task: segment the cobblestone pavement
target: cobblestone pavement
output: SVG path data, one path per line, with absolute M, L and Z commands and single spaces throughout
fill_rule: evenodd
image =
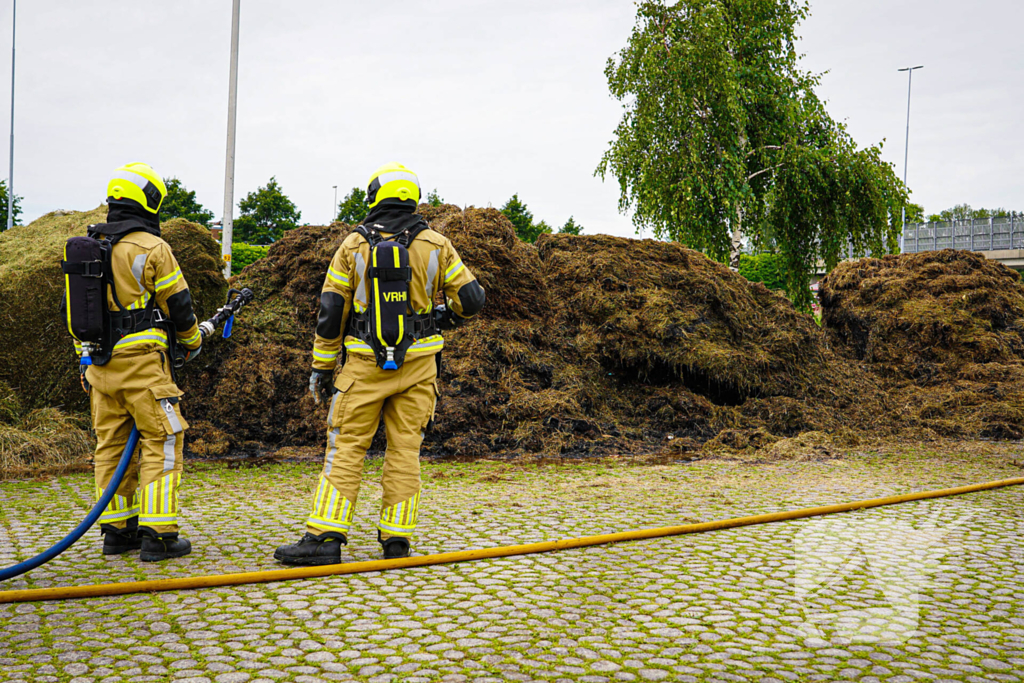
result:
M 1024 549 L 1024 487 L 829 517 L 558 553 L 318 580 L 58 603 L 0 605 L 0 681 L 214 681 L 218 683 L 297 681 L 807 681 L 1024 681 Z M 427 464 L 421 532 L 413 550 L 423 554 L 756 514 L 1022 475 L 1010 456 L 913 453 L 853 454 L 828 462 L 749 464 L 730 462 L 654 465 L 607 462 L 567 465 Z M 45 587 L 274 568 L 273 547 L 297 539 L 318 468 L 308 463 L 244 470 L 190 462 L 183 485 L 184 529 L 197 548 L 188 559 L 144 566 L 135 555 L 104 558 L 95 532 L 44 568 L 0 588 Z M 37 552 L 71 529 L 89 504 L 89 477 L 76 475 L 47 481 L 0 482 L 0 567 Z M 348 557 L 356 560 L 378 557 L 372 520 L 379 497 L 379 461 L 370 463 Z

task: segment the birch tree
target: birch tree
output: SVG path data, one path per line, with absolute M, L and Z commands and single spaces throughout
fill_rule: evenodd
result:
M 607 62 L 606 73 L 612 95 L 623 103 L 623 116 L 595 174 L 616 177 L 620 186 L 620 211 L 632 211 L 636 229 L 681 242 L 737 267 L 743 241 L 755 251 L 775 251 L 783 258 L 788 293 L 800 308 L 810 307 L 809 278 L 821 260 L 830 269 L 853 247 L 855 254 L 884 253 L 897 249 L 901 210 L 908 197 L 892 166 L 881 159 L 881 144 L 859 149 L 842 124 L 832 120 L 814 91 L 820 78 L 801 69 L 796 46 L 798 25 L 809 13 L 805 0 L 654 0 L 639 2 L 636 25 L 626 47 Z

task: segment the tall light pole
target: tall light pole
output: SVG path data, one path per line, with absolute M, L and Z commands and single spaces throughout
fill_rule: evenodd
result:
M 334 203 L 330 219 L 329 224 L 333 223 L 335 221 L 338 214 L 338 206 L 337 193 L 338 185 L 333 186 L 334 192 Z
M 899 72 L 908 72 L 908 95 L 907 122 L 905 152 L 904 184 L 906 187 L 907 181 L 907 175 L 909 152 L 909 141 L 910 119 L 911 103 L 912 77 L 913 71 L 923 68 L 923 65 L 898 69 Z M 900 251 L 902 252 L 906 221 L 906 207 L 904 206 L 902 214 L 900 240 Z
M 230 63 L 227 142 L 225 181 L 224 206 L 222 221 L 222 254 L 225 279 L 231 276 L 231 263 L 233 228 L 233 203 L 235 156 L 235 137 L 236 123 L 239 32 L 240 0 L 233 0 L 231 52 Z
M 10 147 L 9 165 L 7 218 L 6 229 L 9 230 L 13 227 L 13 203 L 14 197 L 13 180 L 14 158 L 14 107 L 15 85 L 15 49 L 16 27 L 16 0 L 13 2 L 12 25 L 12 68 L 11 91 Z

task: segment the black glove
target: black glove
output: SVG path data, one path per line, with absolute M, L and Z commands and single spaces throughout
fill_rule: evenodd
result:
M 329 398 L 333 392 L 333 385 L 332 381 L 333 375 L 333 370 L 325 370 L 313 369 L 309 379 L 309 390 L 313 397 L 314 402 L 318 405 Z
M 202 347 L 201 345 L 195 349 L 186 349 L 183 345 L 179 344 L 175 346 L 175 353 L 174 368 L 182 368 L 186 363 L 191 361 L 200 355 Z
M 452 330 L 460 326 L 466 320 L 459 316 L 449 307 L 443 305 L 435 307 L 433 312 L 435 324 L 438 329 L 442 331 Z

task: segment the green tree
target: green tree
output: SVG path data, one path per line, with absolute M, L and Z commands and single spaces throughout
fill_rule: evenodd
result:
M 986 220 L 989 218 L 999 218 L 1008 217 L 1012 215 L 1021 215 L 1021 212 L 1013 212 L 1001 207 L 994 209 L 974 209 L 968 204 L 958 204 L 951 208 L 944 210 L 937 214 L 930 214 L 927 219 L 930 222 L 946 222 L 957 221 Z
M 939 214 L 930 216 L 930 220 L 937 222 L 942 221 L 946 222 L 955 221 L 968 221 L 977 217 L 977 213 L 970 205 L 965 203 L 956 205 L 952 208 L 941 211 Z
M 906 206 L 906 220 L 907 224 L 924 222 L 925 218 L 923 205 L 912 203 L 908 203 Z
M 366 191 L 358 187 L 354 187 L 344 198 L 340 203 L 338 209 L 337 221 L 350 225 L 356 225 L 362 221 L 368 213 L 367 200 L 367 196 Z
M 438 193 L 436 188 L 427 194 L 426 203 L 434 207 L 440 206 L 444 204 L 444 199 L 440 197 Z
M 500 210 L 502 214 L 506 216 L 513 225 L 521 239 L 525 239 L 522 235 L 529 234 L 532 230 L 534 217 L 525 204 L 521 201 L 516 193 L 506 203 Z
M 766 253 L 757 255 L 741 254 L 738 269 L 740 275 L 752 282 L 760 282 L 770 289 L 775 290 L 786 290 L 786 278 L 784 272 L 784 265 L 780 257 L 775 254 Z
M 268 244 L 280 239 L 284 232 L 297 226 L 301 216 L 295 205 L 283 192 L 275 177 L 272 177 L 266 186 L 248 194 L 239 204 L 240 215 L 234 222 L 234 232 L 233 239 L 251 244 Z
M 205 208 L 198 202 L 194 191 L 189 191 L 177 177 L 163 179 L 167 190 L 167 194 L 161 206 L 160 213 L 161 220 L 168 220 L 174 218 L 182 218 L 208 227 L 214 216 L 213 212 Z
M 6 180 L 0 180 L 0 231 L 6 230 L 8 211 L 8 193 Z M 20 225 L 19 218 L 22 212 L 20 204 L 23 198 L 15 194 L 12 206 L 13 220 L 13 225 Z
M 568 220 L 559 230 L 559 234 L 580 235 L 583 230 L 582 226 L 575 222 L 574 217 L 570 216 Z
M 633 210 L 634 225 L 706 252 L 710 257 L 736 264 L 744 241 L 756 252 L 773 243 L 786 265 L 787 290 L 800 308 L 810 307 L 809 278 L 820 260 L 834 268 L 851 242 L 856 253 L 896 251 L 901 213 L 908 196 L 891 165 L 881 161 L 881 145 L 858 149 L 843 125 L 832 120 L 814 91 L 820 78 L 799 69 L 796 27 L 808 14 L 807 0 L 682 0 L 675 2 L 644 0 L 638 3 L 637 23 L 626 47 L 607 63 L 606 73 L 612 95 L 623 102 L 624 115 L 596 173 L 619 179 L 621 211 Z
M 521 201 L 516 193 L 500 210 L 514 225 L 518 237 L 525 242 L 535 243 L 540 234 L 553 232 L 546 222 L 534 223 L 534 217 L 525 204 Z

